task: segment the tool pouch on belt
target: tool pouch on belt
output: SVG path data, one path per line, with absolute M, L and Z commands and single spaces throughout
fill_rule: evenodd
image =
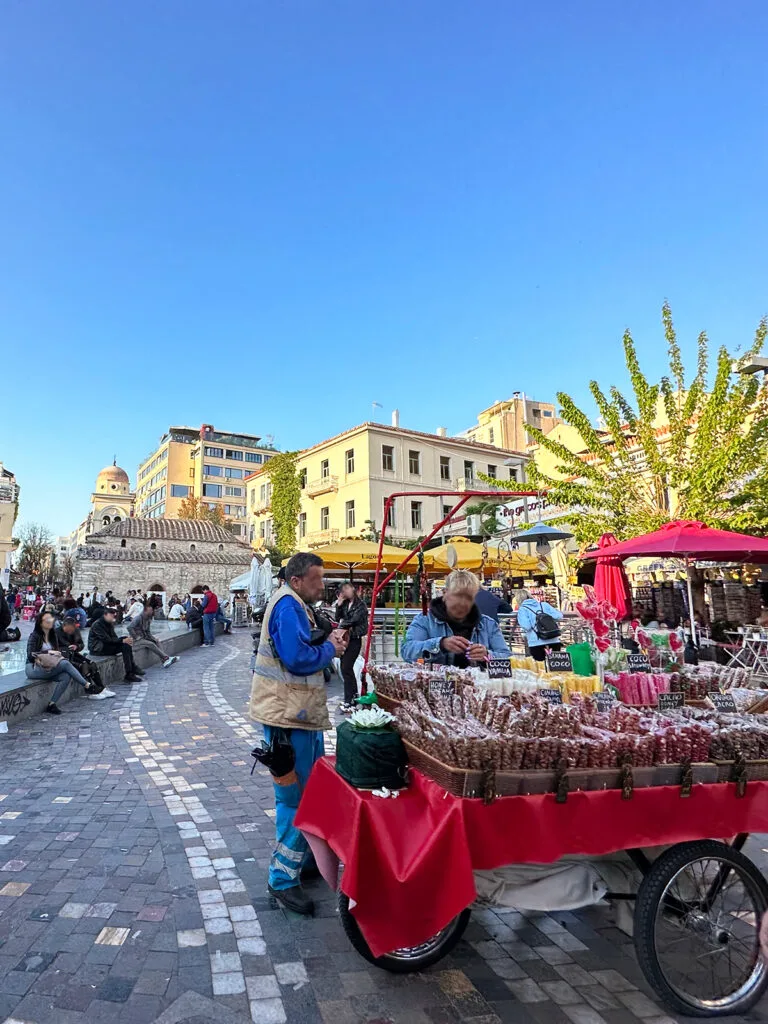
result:
M 262 746 L 254 748 L 251 752 L 251 756 L 255 759 L 251 773 L 252 775 L 257 762 L 262 764 L 269 770 L 273 777 L 273 781 L 278 785 L 289 785 L 297 781 L 295 770 L 295 753 L 290 740 L 290 731 L 273 728 L 270 741 L 266 747 Z

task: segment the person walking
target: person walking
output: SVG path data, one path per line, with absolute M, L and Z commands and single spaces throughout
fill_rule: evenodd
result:
M 21 617 L 21 613 L 24 601 L 22 592 L 18 590 L 15 596 L 14 605 L 14 617 L 17 622 Z
M 517 611 L 517 624 L 525 633 L 530 655 L 537 661 L 544 661 L 546 650 L 559 651 L 562 647 L 560 630 L 557 623 L 563 618 L 563 612 L 547 603 L 533 598 L 526 589 L 519 589 L 513 597 Z
M 203 589 L 204 594 L 202 603 L 203 633 L 204 640 L 202 646 L 207 647 L 214 646 L 215 638 L 215 630 L 214 625 L 220 609 L 218 598 L 216 594 L 212 591 L 210 587 L 206 586 Z
M 362 639 L 368 632 L 368 611 L 354 583 L 350 581 L 343 584 L 340 589 L 336 604 L 336 617 L 340 630 L 349 630 L 349 641 L 340 663 L 344 686 L 344 701 L 339 708 L 343 714 L 351 713 L 354 709 L 354 702 L 358 695 L 358 685 L 354 670 L 355 663 L 361 651 Z
M 334 630 L 326 640 L 318 644 L 311 643 L 315 620 L 311 606 L 323 595 L 323 561 L 315 553 L 297 553 L 291 557 L 286 568 L 286 584 L 272 595 L 265 610 L 253 677 L 249 709 L 251 719 L 262 724 L 272 766 L 276 807 L 276 846 L 269 865 L 268 892 L 285 907 L 306 916 L 314 913 L 314 904 L 301 888 L 301 872 L 311 857 L 306 839 L 293 823 L 301 794 L 315 761 L 324 754 L 323 730 L 330 728 L 323 671 L 335 657 L 343 655 L 347 645 L 342 631 Z
M 90 653 L 100 655 L 121 655 L 123 659 L 126 682 L 139 682 L 144 674 L 135 664 L 132 654 L 133 639 L 129 637 L 119 638 L 114 630 L 117 613 L 114 606 L 109 606 L 104 609 L 103 615 L 91 625 L 88 636 L 88 648 Z
M 57 703 L 71 682 L 77 682 L 87 693 L 88 685 L 86 680 L 82 675 L 62 654 L 56 634 L 54 615 L 47 611 L 41 611 L 36 618 L 34 627 L 27 640 L 27 658 L 25 668 L 25 674 L 28 679 L 35 681 L 53 681 L 55 685 L 50 701 L 44 711 L 50 714 L 59 715 L 61 711 Z
M 155 615 L 155 607 L 150 601 L 142 610 L 141 614 L 132 620 L 128 628 L 129 635 L 133 638 L 133 654 L 134 658 L 139 651 L 145 651 L 153 658 L 158 660 L 165 668 L 169 667 L 179 660 L 177 656 L 168 656 L 156 641 L 151 632 L 151 622 Z

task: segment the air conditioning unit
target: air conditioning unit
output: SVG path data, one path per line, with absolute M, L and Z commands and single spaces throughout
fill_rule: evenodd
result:
M 482 532 L 482 517 L 478 514 L 468 515 L 466 520 L 467 528 L 467 533 L 470 535 L 480 535 Z

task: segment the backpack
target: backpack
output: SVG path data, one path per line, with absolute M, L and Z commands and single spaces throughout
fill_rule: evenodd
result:
M 539 602 L 540 606 L 540 610 L 536 614 L 534 626 L 534 631 L 539 638 L 544 641 L 555 640 L 560 636 L 560 630 L 557 622 L 549 612 L 544 611 L 542 602 Z

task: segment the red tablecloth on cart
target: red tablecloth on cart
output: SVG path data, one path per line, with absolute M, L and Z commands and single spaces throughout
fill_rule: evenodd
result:
M 518 863 L 549 863 L 568 855 L 595 855 L 710 837 L 730 837 L 740 832 L 768 832 L 768 782 L 749 782 L 744 798 L 738 798 L 733 784 L 696 785 L 689 798 L 681 798 L 679 786 L 636 789 L 631 800 L 623 801 L 619 790 L 570 793 L 565 804 L 556 804 L 554 795 L 505 797 L 485 806 L 481 800 L 455 797 L 415 770 L 409 786 L 397 799 L 383 799 L 353 788 L 336 774 L 332 760 L 324 757 L 314 767 L 298 809 L 296 823 L 309 840 L 325 878 L 334 887 L 337 859 L 345 865 L 341 888 L 356 904 L 353 913 L 375 956 L 396 948 L 417 945 L 436 933 L 476 898 L 473 871 Z

